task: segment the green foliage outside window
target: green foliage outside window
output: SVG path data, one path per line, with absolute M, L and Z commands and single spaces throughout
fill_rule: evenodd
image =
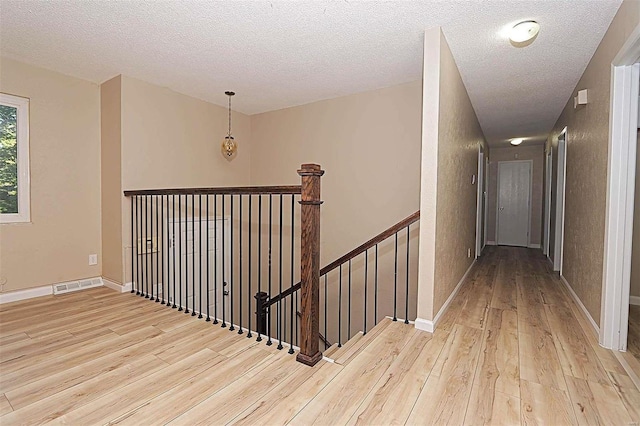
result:
M 0 213 L 18 213 L 18 191 L 17 158 L 17 108 L 0 104 Z

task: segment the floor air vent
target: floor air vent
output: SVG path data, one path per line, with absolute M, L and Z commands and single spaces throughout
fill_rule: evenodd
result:
M 89 279 L 58 284 L 53 285 L 53 289 L 54 295 L 62 294 L 77 291 L 88 288 L 98 287 L 103 285 L 101 278 L 92 278 L 94 279 Z

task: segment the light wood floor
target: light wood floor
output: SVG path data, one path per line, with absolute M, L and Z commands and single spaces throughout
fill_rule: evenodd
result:
M 147 300 L 102 288 L 61 296 L 41 298 L 0 306 L 0 425 L 49 423 L 82 425 L 101 424 L 153 425 L 158 424 L 359 424 L 606 424 L 623 425 L 640 422 L 640 394 L 612 353 L 599 347 L 591 329 L 537 250 L 491 247 L 467 280 L 433 335 L 387 319 L 364 336 L 360 335 L 329 355 L 335 362 L 323 361 L 313 369 L 295 362 L 292 355 Z

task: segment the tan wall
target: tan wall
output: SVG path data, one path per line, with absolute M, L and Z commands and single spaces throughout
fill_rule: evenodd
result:
M 611 68 L 612 60 L 640 20 L 640 8 L 637 1 L 625 0 L 621 6 L 565 107 L 553 130 L 548 142 L 556 147 L 558 134 L 567 126 L 567 171 L 563 274 L 596 322 L 600 321 L 604 243 L 609 123 Z M 580 89 L 589 89 L 589 104 L 574 110 L 573 98 Z
M 234 186 L 247 185 L 250 180 L 251 136 L 250 117 L 233 111 L 232 120 L 232 132 L 239 145 L 238 155 L 232 162 L 227 161 L 220 152 L 221 143 L 228 130 L 228 109 L 175 92 L 165 88 L 122 75 L 122 143 L 122 190 L 135 189 Z M 124 247 L 125 281 L 130 281 L 131 246 L 130 219 L 130 200 L 122 197 L 122 238 Z
M 253 144 L 251 171 L 251 179 L 253 184 L 299 184 L 300 179 L 296 172 L 303 162 L 318 162 L 326 172 L 322 179 L 321 264 L 326 264 L 414 212 L 418 210 L 420 174 L 419 161 L 421 84 L 420 81 L 252 116 L 252 130 Z
M 121 78 L 118 76 L 100 85 L 101 119 L 101 173 L 102 251 L 103 255 L 102 270 L 103 277 L 117 283 L 123 283 L 122 239 L 122 216 L 121 212 L 122 188 L 121 165 Z
M 420 270 L 418 317 L 429 321 L 433 319 L 471 264 L 474 258 L 477 188 L 472 183 L 472 177 L 477 171 L 478 148 L 485 145 L 484 137 L 453 57 L 440 28 L 435 28 L 425 32 L 425 49 L 422 158 Z M 437 122 L 437 132 L 433 127 Z M 470 248 L 472 256 L 467 256 Z M 437 164 L 433 163 L 437 155 Z
M 496 215 L 497 201 L 498 161 L 528 160 L 532 160 L 533 164 L 532 177 L 532 183 L 530 229 L 530 245 L 541 246 L 542 240 L 542 225 L 544 182 L 543 183 L 544 167 L 544 145 L 536 146 L 522 146 L 516 147 L 494 148 L 490 148 L 490 160 L 488 190 L 487 241 L 497 242 L 497 219 Z
M 123 76 L 122 81 L 122 184 L 125 189 L 167 188 L 188 187 L 209 187 L 248 184 L 251 153 L 251 136 L 250 117 L 234 112 L 232 118 L 233 134 L 239 145 L 238 156 L 230 162 L 223 158 L 220 152 L 220 146 L 228 128 L 228 113 L 226 108 L 193 98 L 150 83 Z
M 98 86 L 89 82 L 3 58 L 0 67 L 0 92 L 30 98 L 30 161 L 31 183 L 31 224 L 0 224 L 0 281 L 6 282 L 1 291 L 11 291 L 101 275 L 100 204 L 100 93 Z M 99 265 L 88 266 L 88 254 L 99 254 Z

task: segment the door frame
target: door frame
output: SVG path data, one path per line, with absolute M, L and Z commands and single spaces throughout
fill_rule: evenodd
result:
M 562 276 L 563 266 L 564 228 L 565 217 L 566 187 L 567 153 L 567 128 L 566 126 L 558 136 L 558 148 L 557 171 L 556 176 L 557 180 L 556 185 L 556 197 L 555 228 L 554 238 L 555 236 L 554 247 L 553 270 L 558 272 Z
M 545 200 L 544 223 L 543 248 L 543 253 L 548 259 L 549 255 L 550 244 L 551 208 L 552 182 L 552 160 L 553 162 L 552 153 L 553 152 L 550 148 L 545 154 Z
M 626 351 L 627 347 L 631 260 L 636 162 L 639 82 L 640 76 L 640 26 L 638 24 L 614 59 L 611 68 L 611 104 L 609 121 L 608 161 L 603 278 L 601 313 L 599 340 L 601 346 L 615 350 Z
M 499 238 L 499 210 L 500 198 L 499 200 L 500 192 L 500 165 L 503 163 L 529 163 L 529 183 L 528 206 L 527 231 L 527 242 L 526 247 L 529 247 L 531 239 L 531 213 L 533 178 L 532 180 L 533 172 L 533 160 L 511 160 L 507 161 L 497 161 L 497 182 L 496 205 L 496 245 L 500 245 Z
M 483 231 L 484 193 L 484 154 L 482 145 L 480 145 L 478 152 L 478 167 L 476 183 L 477 183 L 477 197 L 476 220 L 476 236 L 475 259 L 478 259 L 482 252 L 484 246 L 483 243 Z

